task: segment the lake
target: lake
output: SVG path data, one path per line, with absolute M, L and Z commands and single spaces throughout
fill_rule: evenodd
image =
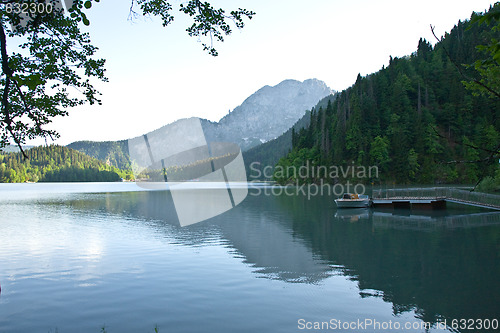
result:
M 146 191 L 131 183 L 103 183 L 69 184 L 0 184 L 0 332 L 101 332 L 103 326 L 106 332 L 153 332 L 156 326 L 160 332 L 292 332 L 315 331 L 373 332 L 400 331 L 424 332 L 423 323 L 431 323 L 430 332 L 467 331 L 462 320 L 497 327 L 486 332 L 498 331 L 500 309 L 500 213 L 454 205 L 443 211 L 336 210 L 332 197 L 275 194 L 266 186 L 251 187 L 246 199 L 232 210 L 203 222 L 180 228 L 169 191 Z

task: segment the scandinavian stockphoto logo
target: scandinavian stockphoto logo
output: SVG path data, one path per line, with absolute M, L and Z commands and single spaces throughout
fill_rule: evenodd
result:
M 235 207 L 245 199 L 248 193 L 248 187 L 245 168 L 240 147 L 234 143 L 218 142 L 207 142 L 199 117 L 180 120 L 144 135 L 128 140 L 129 153 L 133 170 L 137 185 L 146 189 L 157 190 L 170 190 L 177 215 L 181 226 L 185 226 L 200 222 L 223 213 Z

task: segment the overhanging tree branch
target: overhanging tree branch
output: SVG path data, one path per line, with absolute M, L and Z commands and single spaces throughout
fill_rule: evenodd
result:
M 474 78 L 470 77 L 464 73 L 459 65 L 455 62 L 446 48 L 442 42 L 442 39 L 438 38 L 436 34 L 435 33 L 434 28 L 431 24 L 430 27 L 433 35 L 438 42 L 441 43 L 441 46 L 443 49 L 448 58 L 451 62 L 456 68 L 461 76 L 468 81 L 471 81 L 478 85 L 482 87 L 495 96 L 499 98 L 500 98 L 500 92 L 495 91 L 495 90 L 482 82 L 481 81 Z
M 59 137 L 56 131 L 43 129 L 54 117 L 67 115 L 70 108 L 78 105 L 100 103 L 98 97 L 99 93 L 90 82 L 91 77 L 107 82 L 105 75 L 104 59 L 94 59 L 97 48 L 92 45 L 88 34 L 80 32 L 81 24 L 90 25 L 85 12 L 100 0 L 72 0 L 73 6 L 68 9 L 69 15 L 64 15 L 62 9 L 51 12 L 35 13 L 20 13 L 10 10 L 8 4 L 18 4 L 20 0 L 0 0 L 0 46 L 2 73 L 0 77 L 0 99 L 2 104 L 0 111 L 0 148 L 14 142 L 27 158 L 22 146 L 27 140 L 42 137 Z M 210 38 L 208 44 L 202 44 L 204 49 L 214 56 L 218 55 L 212 43 L 224 40 L 224 36 L 231 34 L 232 23 L 239 29 L 244 27 L 244 19 L 251 19 L 255 13 L 241 8 L 227 13 L 222 9 L 213 8 L 210 3 L 197 0 L 188 0 L 176 6 L 178 10 L 191 17 L 194 24 L 187 29 L 188 35 L 203 38 Z M 130 20 L 138 15 L 159 17 L 165 27 L 174 20 L 170 0 L 130 0 Z M 23 40 L 23 44 L 17 45 L 21 51 L 8 53 L 7 42 L 11 37 L 16 42 Z M 44 0 L 22 0 L 29 4 L 38 4 Z M 75 89 L 75 94 L 67 92 L 69 87 Z M 141 9 L 136 11 L 135 5 Z
M 208 52 L 211 56 L 217 56 L 218 53 L 214 46 L 214 42 L 224 42 L 224 37 L 232 34 L 231 21 L 239 30 L 245 26 L 244 18 L 252 19 L 255 14 L 255 12 L 240 8 L 233 10 L 228 13 L 223 8 L 214 8 L 209 2 L 197 0 L 190 0 L 178 5 L 179 11 L 191 17 L 193 22 L 186 30 L 189 36 L 193 37 L 197 37 L 202 44 L 203 50 Z M 163 26 L 167 26 L 174 21 L 173 8 L 172 4 L 166 0 L 131 0 L 129 14 L 129 19 L 135 19 L 139 14 L 135 11 L 134 6 L 138 5 L 143 15 L 148 15 L 157 16 L 161 18 Z M 207 42 L 203 41 L 206 37 Z

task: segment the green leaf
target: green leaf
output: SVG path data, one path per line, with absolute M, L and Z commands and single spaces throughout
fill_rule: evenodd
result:
M 91 1 L 87 1 L 84 3 L 84 7 L 87 9 L 89 9 L 93 6 L 92 5 Z
M 35 75 L 28 76 L 25 81 L 26 85 L 32 90 L 35 90 L 37 86 L 41 85 L 44 83 L 39 74 L 33 74 Z
M 81 12 L 81 17 L 83 21 L 83 24 L 87 26 L 91 25 L 90 24 L 90 22 L 87 17 L 85 13 Z

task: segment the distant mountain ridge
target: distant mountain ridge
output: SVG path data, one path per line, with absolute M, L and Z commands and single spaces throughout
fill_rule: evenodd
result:
M 238 144 L 244 151 L 278 137 L 288 130 L 312 108 L 322 99 L 334 93 L 324 82 L 316 79 L 309 79 L 302 82 L 295 80 L 285 80 L 275 86 L 264 86 L 250 96 L 239 106 L 225 116 L 218 122 L 214 122 L 201 118 L 201 124 L 208 142 L 232 142 Z M 128 169 L 130 165 L 127 140 L 119 141 L 95 142 L 89 141 L 79 141 L 71 143 L 67 147 L 74 149 L 101 160 L 122 169 Z
M 317 104 L 320 99 L 332 94 L 332 90 L 322 81 L 315 79 L 310 79 L 302 82 L 294 80 L 285 80 L 275 86 L 264 86 L 246 99 L 243 103 L 225 116 L 217 123 L 207 121 L 202 123 L 203 128 L 208 141 L 233 142 L 239 144 L 243 151 L 278 137 L 291 127 L 309 110 Z
M 8 145 L 8 146 L 1 148 L 0 147 L 0 152 L 9 153 L 16 153 L 21 151 L 17 145 Z M 28 150 L 34 147 L 36 147 L 32 145 L 23 145 L 23 150 L 27 151 Z

